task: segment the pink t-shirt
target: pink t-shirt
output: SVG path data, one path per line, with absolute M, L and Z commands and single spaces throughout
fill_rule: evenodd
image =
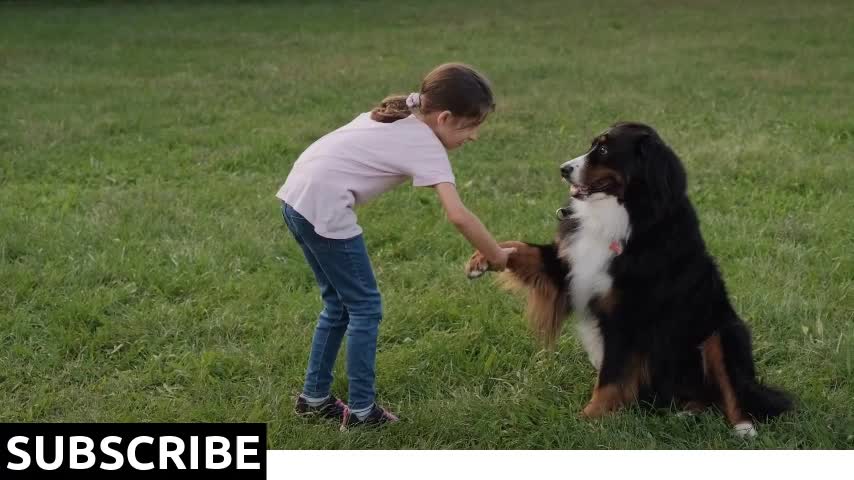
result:
M 307 148 L 300 156 L 276 196 L 289 204 L 313 225 L 317 234 L 327 238 L 344 239 L 353 237 L 361 233 L 353 208 L 411 179 L 414 186 L 431 186 L 440 183 L 456 183 L 445 148 L 430 127 L 414 116 L 391 123 L 382 123 L 371 120 L 370 113 L 363 113 L 348 124 L 322 137 Z

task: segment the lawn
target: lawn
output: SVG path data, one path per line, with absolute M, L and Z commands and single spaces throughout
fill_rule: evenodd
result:
M 73 2 L 0 4 L 0 422 L 267 422 L 271 448 L 854 448 L 854 192 L 854 32 L 849 1 L 501 1 L 465 3 L 443 0 L 431 2 Z M 485 124 L 479 141 L 451 154 L 462 198 L 500 240 L 550 241 L 556 227 L 553 213 L 566 196 L 556 171 L 559 163 L 584 151 L 591 137 L 619 119 L 652 124 L 685 162 L 706 241 L 720 265 L 736 308 L 753 330 L 755 355 L 761 377 L 796 394 L 800 410 L 760 428 L 760 437 L 747 443 L 734 437 L 719 414 L 684 418 L 635 408 L 596 422 L 577 418 L 594 384 L 594 373 L 570 327 L 554 352 L 542 351 L 525 328 L 522 299 L 499 291 L 491 280 L 468 281 L 461 271 L 471 249 L 445 219 L 432 190 L 403 187 L 358 210 L 385 302 L 377 365 L 380 400 L 405 420 L 385 430 L 339 433 L 335 425 L 304 421 L 292 415 L 293 396 L 300 388 L 320 298 L 309 269 L 285 227 L 274 195 L 302 149 L 391 93 L 410 92 L 433 66 L 450 60 L 472 63 L 492 78 L 499 109 Z M 333 391 L 347 398 L 342 355 Z

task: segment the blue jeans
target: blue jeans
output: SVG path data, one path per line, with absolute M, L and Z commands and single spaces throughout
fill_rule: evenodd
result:
M 349 404 L 352 409 L 361 409 L 371 406 L 375 399 L 375 366 L 378 331 L 382 315 L 381 298 L 362 235 L 342 240 L 325 238 L 315 233 L 313 225 L 288 204 L 283 204 L 283 214 L 286 224 L 300 246 L 320 288 L 323 305 L 314 334 L 303 391 L 308 397 L 324 397 L 330 393 L 333 376 L 333 367 L 345 333 L 347 337 L 346 363 L 349 385 Z

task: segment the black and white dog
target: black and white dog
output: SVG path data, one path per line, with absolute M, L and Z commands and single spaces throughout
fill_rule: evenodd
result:
M 793 402 L 785 392 L 758 383 L 754 366 L 749 329 L 733 309 L 718 268 L 706 248 L 695 212 L 686 192 L 686 175 L 680 159 L 650 126 L 637 123 L 619 123 L 594 138 L 588 152 L 561 165 L 560 174 L 570 187 L 570 202 L 557 212 L 561 218 L 555 242 L 545 245 L 505 241 L 502 246 L 516 248 L 502 277 L 528 291 L 528 319 L 547 344 L 553 344 L 569 311 L 576 311 L 578 334 L 599 376 L 591 399 L 582 413 L 594 418 L 636 401 L 675 406 L 692 411 L 718 406 L 739 435 L 755 436 L 754 421 L 776 416 L 792 408 Z M 489 268 L 485 258 L 476 251 L 466 267 L 469 277 L 478 277 Z

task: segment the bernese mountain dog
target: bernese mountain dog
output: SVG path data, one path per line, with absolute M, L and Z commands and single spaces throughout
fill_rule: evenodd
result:
M 686 174 L 680 159 L 651 126 L 621 121 L 594 138 L 588 152 L 560 165 L 561 176 L 569 185 L 570 197 L 566 206 L 558 210 L 559 224 L 555 241 L 548 245 L 504 241 L 501 247 L 516 247 L 501 278 L 527 291 L 527 316 L 531 325 L 547 345 L 553 346 L 565 318 L 574 310 L 579 337 L 598 375 L 591 399 L 582 412 L 587 417 L 598 417 L 636 402 L 659 406 L 672 406 L 692 412 L 718 407 L 740 436 L 755 436 L 754 422 L 776 416 L 794 407 L 789 394 L 759 382 L 753 363 L 750 332 L 730 303 L 723 279 L 701 236 L 697 215 L 686 193 Z M 476 251 L 465 268 L 470 279 L 489 271 L 488 261 Z

